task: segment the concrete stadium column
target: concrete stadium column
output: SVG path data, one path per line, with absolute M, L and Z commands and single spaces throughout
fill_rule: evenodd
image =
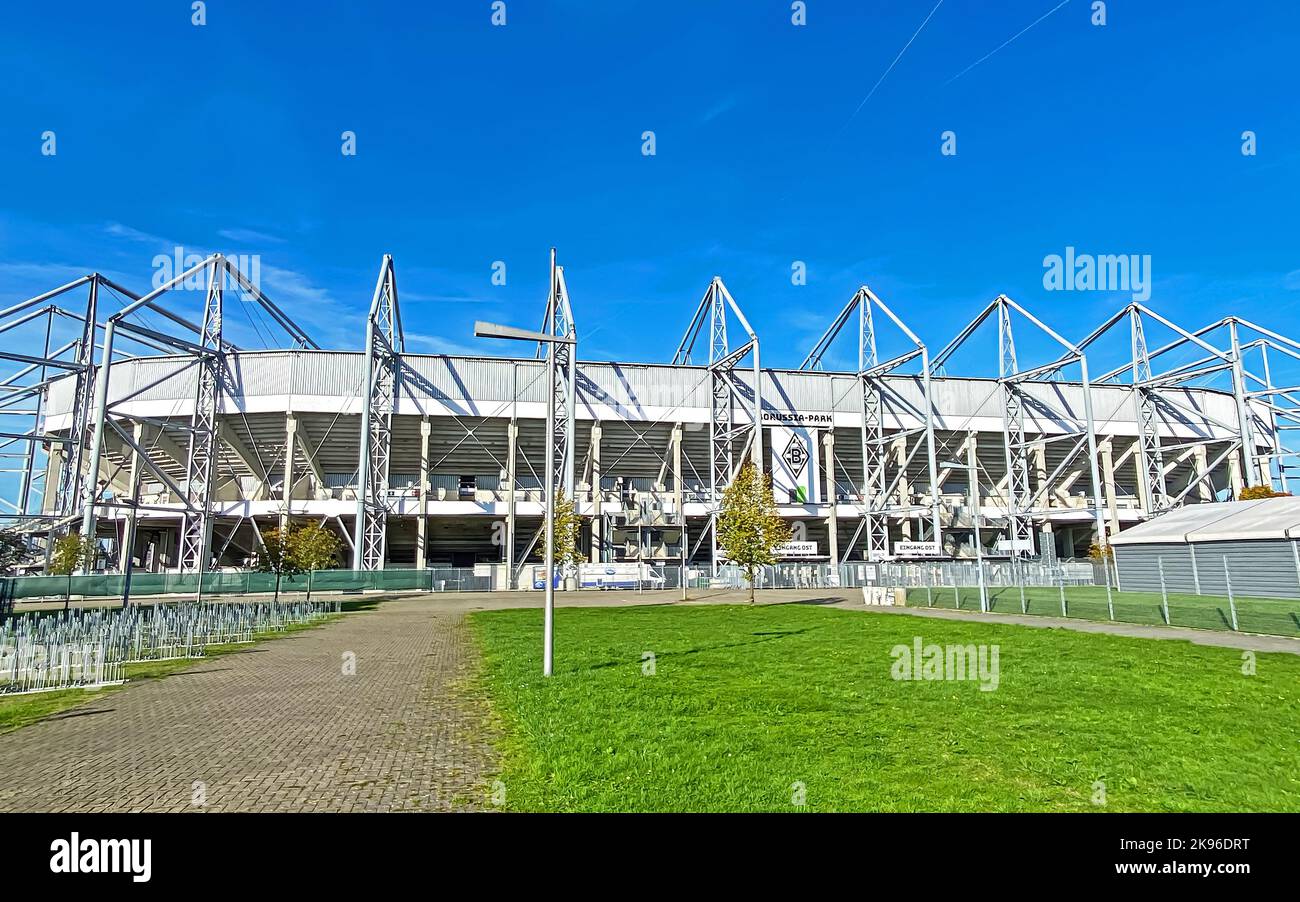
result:
M 294 462 L 296 446 L 296 432 L 297 426 L 296 417 L 290 412 L 286 417 L 285 456 L 282 494 L 283 508 L 280 514 L 280 530 L 287 530 L 289 526 L 289 512 L 291 504 L 294 478 Z
M 427 565 L 427 531 L 429 480 L 429 449 L 431 430 L 431 423 L 428 416 L 423 416 L 420 425 L 420 470 L 419 481 L 420 491 L 419 512 L 417 521 L 416 562 L 416 570 L 423 570 Z
M 1046 457 L 1046 444 L 1041 442 L 1034 445 L 1032 451 L 1037 491 L 1044 491 L 1044 506 L 1050 508 L 1052 504 L 1054 488 L 1047 486 L 1048 476 Z M 1055 546 L 1052 523 L 1046 514 L 1040 527 L 1039 550 L 1044 559 L 1049 562 L 1055 560 Z
M 840 562 L 839 557 L 837 519 L 836 512 L 837 510 L 834 471 L 834 429 L 827 429 L 823 434 L 824 485 L 823 494 L 829 504 L 829 510 L 826 520 L 830 561 L 832 567 L 838 567 Z
M 1205 444 L 1195 446 L 1194 453 L 1195 468 L 1197 477 L 1203 474 L 1208 475 L 1208 453 Z M 1206 478 L 1198 482 L 1197 487 L 1198 499 L 1202 502 L 1209 502 L 1213 500 L 1213 487 L 1210 480 Z
M 1109 522 L 1107 528 L 1108 534 L 1115 534 L 1118 530 L 1118 517 L 1113 448 L 1113 440 L 1108 436 L 1099 443 L 1099 451 L 1102 474 L 1103 492 L 1107 509 Z
M 896 464 L 900 471 L 897 492 L 897 502 L 904 507 L 910 504 L 911 485 L 906 473 L 907 455 L 907 446 L 906 439 L 901 437 L 893 441 L 892 446 Z M 909 540 L 913 538 L 911 520 L 910 517 L 903 519 L 901 527 L 905 539 Z
M 119 551 L 119 570 L 125 572 L 132 555 L 137 524 L 138 510 L 134 506 L 129 509 L 122 547 Z M 132 448 L 130 459 L 128 478 L 128 495 L 138 503 L 141 466 L 140 454 Z M 137 447 L 144 447 L 144 423 L 137 422 L 133 426 L 133 440 Z
M 605 533 L 602 510 L 602 498 L 600 489 L 601 479 L 601 449 L 602 429 L 600 420 L 592 422 L 590 438 L 591 446 L 591 486 L 593 506 L 593 514 L 591 524 L 591 535 L 590 562 L 595 563 L 602 563 Z
M 46 470 L 43 487 L 42 504 L 41 511 L 45 514 L 50 514 L 54 512 L 56 504 L 59 478 L 63 466 L 66 446 L 52 443 L 48 455 Z
M 978 443 L 977 432 L 973 430 L 967 433 L 966 444 L 966 473 L 968 482 L 967 491 L 967 506 L 974 525 L 981 513 L 982 499 L 979 487 L 978 454 Z M 970 543 L 972 551 L 976 551 L 974 530 L 972 529 L 971 539 Z M 973 470 L 975 479 L 970 478 Z
M 1033 459 L 1034 470 L 1037 490 L 1042 490 L 1047 482 L 1048 474 L 1046 460 L 1046 443 L 1040 442 L 1033 446 L 1031 452 Z M 1051 506 L 1052 491 L 1047 491 L 1045 495 L 1045 502 L 1047 506 Z
M 678 520 L 681 526 L 681 536 L 679 542 L 682 549 L 681 554 L 684 562 L 689 552 L 684 504 L 682 440 L 683 436 L 683 424 L 679 422 L 673 425 L 671 437 L 671 447 L 673 474 L 673 494 L 674 508 Z
M 513 583 L 516 525 L 516 467 L 518 432 L 518 424 L 513 414 L 507 429 L 507 513 L 505 541 L 505 557 L 507 580 L 507 589 L 514 588 Z
M 1242 475 L 1241 460 L 1241 454 L 1231 454 L 1228 459 L 1229 478 L 1233 499 L 1238 499 L 1244 487 Z
M 1141 445 L 1141 437 L 1133 442 L 1130 454 L 1134 462 L 1139 503 L 1144 512 L 1149 512 L 1155 508 L 1155 501 L 1144 468 L 1144 452 Z M 1165 466 L 1166 472 L 1171 468 L 1172 464 L 1166 462 Z

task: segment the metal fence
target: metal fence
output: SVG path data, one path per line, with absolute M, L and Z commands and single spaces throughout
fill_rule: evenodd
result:
M 279 588 L 281 594 L 385 591 L 477 592 L 535 588 L 532 564 L 523 567 L 512 580 L 504 565 L 459 568 L 389 569 L 379 571 L 325 570 L 282 577 Z M 252 571 L 219 571 L 202 573 L 133 573 L 128 584 L 130 598 L 172 595 L 199 597 L 270 595 L 277 591 L 274 574 Z M 7 595 L 14 599 L 102 599 L 127 597 L 128 582 L 122 574 L 90 574 L 82 575 L 14 577 L 0 580 L 0 599 Z M 681 587 L 682 567 L 646 565 L 643 576 L 619 587 L 638 589 L 673 589 Z M 708 585 L 707 571 L 692 570 L 695 585 Z M 561 575 L 557 574 L 557 587 L 565 585 Z
M 208 646 L 252 642 L 257 635 L 286 630 L 290 625 L 309 623 L 339 610 L 339 602 L 295 601 L 285 602 L 236 602 L 216 604 L 191 603 L 110 608 L 79 608 L 49 613 L 31 612 L 0 621 L 0 694 L 20 693 L 115 684 L 124 681 L 124 664 L 204 656 Z
M 782 563 L 761 567 L 755 578 L 755 588 L 819 588 L 979 586 L 981 565 L 975 561 L 937 561 L 933 562 L 856 562 L 837 565 Z M 1045 587 L 1092 585 L 1105 580 L 1105 574 L 1090 562 L 1064 561 L 1049 565 L 1037 562 L 983 561 L 983 583 L 988 586 L 1012 586 Z M 743 572 L 736 566 L 724 566 L 715 581 L 715 585 L 738 589 L 749 586 Z
M 129 592 L 130 597 L 173 595 L 204 597 L 231 595 L 274 594 L 277 588 L 275 574 L 253 571 L 215 571 L 202 573 L 135 573 L 128 580 L 123 574 L 90 574 L 66 576 L 36 576 L 8 578 L 1 581 L 12 599 L 123 598 Z M 478 574 L 474 568 L 447 568 L 443 569 L 393 569 L 378 571 L 324 570 L 282 577 L 279 587 L 281 593 L 340 592 L 378 590 L 478 591 L 501 587 L 493 577 Z
M 1236 592 L 1232 572 L 1225 570 L 1220 592 L 1177 592 L 1162 563 L 1158 566 L 1153 591 L 1122 591 L 1111 566 L 1090 561 L 1063 561 L 1052 564 L 985 560 L 981 567 L 976 561 L 850 563 L 835 567 L 825 564 L 779 564 L 761 568 L 755 579 L 756 588 L 845 589 L 872 587 L 902 589 L 908 605 L 973 611 L 1035 615 L 1300 637 L 1300 599 L 1251 596 Z M 748 585 L 740 569 L 726 566 L 710 585 L 740 590 Z

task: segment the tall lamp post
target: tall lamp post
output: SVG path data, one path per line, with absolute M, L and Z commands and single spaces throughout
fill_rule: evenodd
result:
M 553 442 L 555 427 L 555 360 L 553 351 L 548 354 L 548 377 L 552 390 L 548 391 L 547 414 L 547 456 L 544 492 L 544 558 L 545 562 L 543 668 L 543 676 L 551 676 L 553 672 L 554 567 L 554 523 L 556 486 L 554 477 Z M 543 342 L 551 345 L 560 344 L 575 345 L 577 340 L 569 336 L 559 336 L 480 321 L 475 321 L 474 332 L 476 337 L 518 340 L 532 343 Z
M 972 510 L 972 518 L 977 567 L 977 577 L 981 612 L 989 612 L 983 562 L 983 549 L 980 528 L 981 513 L 978 500 Z M 978 499 L 977 482 L 978 476 L 975 458 L 971 454 L 966 464 L 948 461 L 939 463 L 940 469 L 959 470 L 963 469 L 967 470 L 968 488 L 972 499 Z

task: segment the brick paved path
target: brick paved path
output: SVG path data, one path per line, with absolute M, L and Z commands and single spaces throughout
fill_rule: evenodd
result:
M 192 669 L 110 693 L 71 710 L 0 737 L 0 811 L 351 811 L 442 810 L 486 807 L 493 757 L 484 701 L 470 694 L 462 682 L 472 672 L 474 651 L 461 611 L 434 608 L 427 600 L 389 601 L 372 610 L 347 615 L 340 621 L 197 664 Z M 355 676 L 343 675 L 343 653 L 355 652 Z M 206 793 L 206 807 L 193 804 L 199 791 Z

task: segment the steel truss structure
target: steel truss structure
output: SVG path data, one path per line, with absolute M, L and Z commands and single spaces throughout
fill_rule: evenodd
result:
M 938 548 L 941 541 L 941 522 L 930 363 L 927 345 L 868 287 L 863 284 L 844 307 L 800 365 L 803 370 L 822 369 L 824 357 L 842 330 L 857 316 L 857 377 L 861 393 L 861 444 L 863 475 L 860 492 L 861 520 L 847 547 L 851 556 L 864 529 L 867 540 L 862 558 L 873 562 L 890 558 L 890 524 L 893 519 L 906 519 L 919 510 L 930 517 L 930 541 Z M 919 506 L 906 497 L 898 497 L 898 488 L 906 479 L 907 469 L 923 449 L 928 477 L 928 503 Z M 882 362 L 879 357 L 875 312 L 883 313 L 914 347 Z M 919 410 L 888 385 L 886 377 L 919 360 L 922 401 Z M 920 423 L 907 429 L 900 424 L 905 417 Z M 901 454 L 890 453 L 897 447 Z M 895 427 L 887 427 L 892 418 Z
M 366 363 L 358 472 L 357 512 L 353 545 L 353 570 L 383 570 L 386 548 L 392 425 L 395 404 L 402 367 L 401 356 L 405 348 L 392 255 L 384 255 L 366 323 Z
M 1213 487 L 1210 481 L 1215 468 L 1227 461 L 1234 496 L 1248 485 L 1278 485 L 1286 489 L 1298 450 L 1284 442 L 1285 433 L 1300 429 L 1300 398 L 1294 385 L 1274 385 L 1271 368 L 1278 356 L 1300 361 L 1300 343 L 1240 317 L 1225 317 L 1195 331 L 1188 331 L 1143 304 L 1134 302 L 1110 317 L 1080 343 L 1082 349 L 1102 341 L 1110 333 L 1128 324 L 1132 358 L 1129 362 L 1098 377 L 1098 384 L 1123 384 L 1132 391 L 1140 429 L 1139 456 L 1145 507 L 1155 514 L 1183 504 L 1195 489 L 1206 495 Z M 1236 407 L 1235 423 L 1214 422 L 1238 433 L 1238 439 L 1212 459 L 1206 451 L 1214 440 L 1194 434 L 1169 446 L 1161 434 L 1206 414 L 1190 407 L 1180 389 L 1213 387 L 1231 393 Z M 1167 481 L 1173 467 L 1189 461 L 1193 472 L 1181 489 L 1171 489 Z M 1146 337 L 1153 327 L 1170 333 L 1172 338 L 1152 351 Z M 1195 360 L 1176 360 L 1179 354 L 1193 353 Z M 1273 449 L 1260 455 L 1260 445 Z
M 1086 453 L 1091 484 L 1091 513 L 1095 516 L 1098 546 L 1106 546 L 1106 529 L 1091 385 L 1086 354 L 1008 296 L 1000 295 L 987 305 L 936 357 L 934 364 L 941 372 L 949 359 L 993 316 L 998 325 L 998 386 L 1002 403 L 1006 489 L 1004 494 L 1008 533 L 1007 549 L 1014 560 L 1035 554 L 1035 529 L 1047 512 L 1051 487 L 1082 453 Z M 1014 314 L 1022 318 L 1065 351 L 1057 360 L 1027 369 L 1020 366 L 1013 330 Z M 1024 387 L 1032 381 L 1048 381 L 1061 378 L 1062 371 L 1077 364 L 1082 394 L 1082 413 L 1038 395 L 1030 395 Z M 1065 454 L 1051 474 L 1041 479 L 1037 490 L 1031 488 L 1031 453 L 1042 450 L 1048 441 L 1066 443 Z M 1030 442 L 1027 417 L 1050 419 L 1054 424 L 1067 424 L 1065 431 L 1050 438 L 1041 432 Z M 1042 542 L 1042 552 L 1051 557 L 1052 542 Z
M 577 332 L 563 270 L 556 262 L 556 251 L 552 247 L 550 255 L 550 284 L 541 332 L 552 337 L 571 339 L 569 342 L 537 342 L 537 357 L 546 359 L 550 395 L 553 400 L 553 413 L 548 424 L 548 460 L 546 465 L 552 472 L 551 485 L 556 486 L 559 493 L 571 499 L 574 495 L 574 454 Z
M 731 483 L 747 455 L 759 473 L 763 470 L 762 445 L 762 377 L 759 338 L 720 277 L 715 276 L 702 298 L 674 356 L 673 364 L 689 364 L 700 333 L 708 324 L 708 364 L 711 404 L 709 428 L 709 515 L 707 535 L 710 541 L 712 573 L 717 574 L 720 560 L 717 533 L 717 523 L 724 488 Z M 734 351 L 729 348 L 727 325 L 729 309 L 749 339 Z M 747 357 L 752 364 L 752 385 L 746 386 L 736 374 Z M 698 545 L 706 535 L 697 537 Z
M 104 321 L 101 359 L 97 368 L 86 471 L 82 477 L 80 535 L 95 536 L 97 507 L 109 505 L 140 508 L 134 484 L 108 504 L 102 496 L 110 481 L 99 479 L 107 434 L 111 431 L 135 455 L 135 459 L 171 487 L 182 506 L 179 563 L 181 571 L 201 571 L 209 569 L 212 538 L 212 491 L 218 460 L 218 421 L 225 399 L 234 395 L 229 360 L 239 349 L 222 338 L 223 313 L 228 294 L 258 304 L 301 348 L 318 346 L 223 255 L 215 254 L 123 307 Z M 163 471 L 155 466 L 137 442 L 110 416 L 112 408 L 132 396 L 109 401 L 109 385 L 114 356 L 114 339 L 119 330 L 133 341 L 145 340 L 151 347 L 192 356 L 191 365 L 196 368 L 196 388 L 188 435 L 184 483 L 179 486 Z M 167 307 L 161 300 L 198 276 L 206 281 L 202 324 L 196 326 Z M 197 341 L 178 337 L 129 319 L 147 309 L 195 333 Z M 191 368 L 187 366 L 157 381 L 163 381 Z
M 393 533 L 418 520 L 417 567 L 426 565 L 432 481 L 449 473 L 499 472 L 507 531 L 500 556 L 514 576 L 538 544 L 536 486 L 554 484 L 593 520 L 592 561 L 616 560 L 609 534 L 617 529 L 681 527 L 680 558 L 718 560 L 716 523 L 723 491 L 746 460 L 764 470 L 764 417 L 792 411 L 786 381 L 819 411 L 813 376 L 847 388 L 829 406 L 843 430 L 860 429 L 836 456 L 834 425 L 823 435 L 829 495 L 785 516 L 824 521 L 829 557 L 874 560 L 896 556 L 899 540 L 956 553 L 944 532 L 966 529 L 961 506 L 942 487 L 963 456 L 972 474 L 968 507 L 996 521 L 984 528 L 1012 558 L 1053 555 L 1053 531 L 1081 523 L 1103 543 L 1124 522 L 1264 484 L 1294 488 L 1300 422 L 1300 380 L 1277 376 L 1300 363 L 1300 342 L 1235 315 L 1190 331 L 1141 303 L 1130 303 L 1075 343 L 1005 295 L 997 296 L 934 357 L 916 331 L 864 284 L 845 303 L 794 374 L 761 367 L 759 336 L 721 278 L 711 279 L 662 378 L 664 400 L 642 407 L 624 376 L 598 377 L 602 363 L 577 363 L 577 330 L 564 272 L 553 251 L 541 335 L 566 341 L 537 341 L 535 359 L 504 361 L 507 392 L 495 408 L 453 404 L 431 381 L 429 357 L 406 352 L 393 258 L 384 255 L 367 315 L 364 366 L 347 356 L 347 393 L 331 387 L 340 405 L 308 433 L 291 401 L 281 432 L 265 408 L 250 425 L 243 374 L 252 354 L 230 342 L 230 319 L 236 309 L 270 316 L 282 351 L 321 349 L 226 256 L 214 254 L 141 295 L 95 272 L 0 311 L 0 337 L 28 334 L 25 346 L 0 353 L 16 369 L 0 381 L 0 459 L 13 461 L 12 495 L 0 517 L 41 548 L 68 530 L 104 538 L 111 522 L 122 561 L 133 554 L 136 519 L 168 524 L 167 567 L 199 572 L 246 550 L 235 533 L 260 519 L 307 515 L 335 525 L 351 547 L 353 568 L 372 570 L 390 565 Z M 997 360 L 954 379 L 948 371 L 996 323 Z M 614 471 L 638 483 L 642 501 L 614 498 L 601 480 Z M 856 362 L 834 370 L 832 347 L 848 329 L 855 333 Z M 1119 468 L 1133 473 L 1140 507 L 1116 510 L 1120 486 Z M 396 497 L 414 484 L 420 488 L 419 508 Z M 1115 367 L 1091 379 L 1089 357 Z M 418 477 L 412 449 L 413 420 L 419 419 Z M 340 416 L 359 416 L 360 427 L 333 428 Z M 839 518 L 850 519 L 847 547 L 838 541 Z M 591 439 L 579 441 L 578 418 L 591 421 Z M 1099 392 L 1108 398 L 1100 416 L 1092 405 Z M 539 398 L 553 411 L 542 428 Z M 294 479 L 295 459 L 311 471 Z

